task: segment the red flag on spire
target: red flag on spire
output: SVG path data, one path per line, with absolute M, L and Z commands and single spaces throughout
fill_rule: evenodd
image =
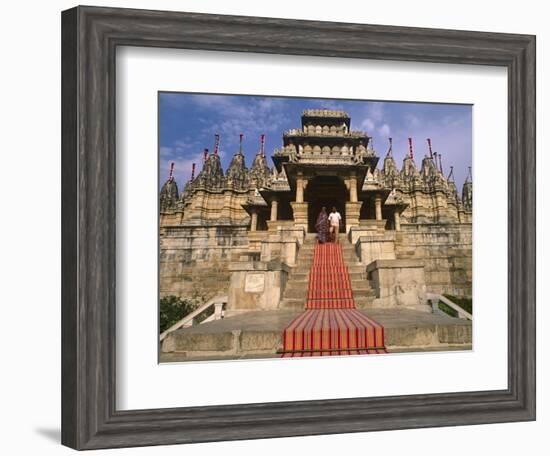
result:
M 264 147 L 265 143 L 265 134 L 261 134 L 261 151 L 262 157 L 265 157 L 265 151 Z
M 413 153 L 412 138 L 410 137 L 408 138 L 409 148 L 409 155 L 412 160 L 414 158 Z
M 203 154 L 203 164 L 205 163 L 208 158 L 208 152 L 209 152 L 208 148 L 205 148 Z
M 216 133 L 215 138 L 214 155 L 218 155 L 220 140 L 220 135 Z
M 428 147 L 429 147 L 430 158 L 433 158 L 433 156 L 431 140 L 430 138 L 427 138 Z
M 170 166 L 169 179 L 171 182 L 173 179 L 173 174 L 174 166 L 174 162 L 171 162 Z
M 195 171 L 196 165 L 195 163 L 192 163 L 191 178 L 191 180 L 194 180 L 195 175 Z

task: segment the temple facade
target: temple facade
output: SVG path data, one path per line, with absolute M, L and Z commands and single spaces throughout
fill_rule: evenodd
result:
M 396 306 L 419 308 L 425 305 L 425 292 L 472 296 L 472 181 L 470 173 L 459 192 L 452 169 L 444 176 L 440 155 L 433 151 L 429 139 L 425 154 L 415 162 L 412 140 L 401 164 L 394 157 L 391 140 L 382 160 L 372 147 L 371 138 L 364 132 L 351 130 L 351 118 L 343 111 L 310 109 L 302 112 L 301 127 L 283 132 L 282 146 L 271 153 L 272 165 L 268 163 L 262 142 L 253 161 L 248 168 L 241 147 L 234 155 L 228 168 L 224 172 L 217 151 L 206 153 L 202 169 L 180 189 L 171 175 L 160 190 L 160 294 L 206 299 L 218 294 L 228 294 L 228 312 L 283 308 L 290 301 L 285 292 L 287 285 L 300 264 L 300 250 L 304 243 L 313 242 L 315 220 L 322 206 L 337 208 L 343 219 L 342 237 L 353 254 L 353 264 L 361 272 L 367 291 L 362 301 L 364 308 Z

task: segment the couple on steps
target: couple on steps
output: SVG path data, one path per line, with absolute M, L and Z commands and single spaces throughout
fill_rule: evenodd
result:
M 337 243 L 339 242 L 339 235 L 340 225 L 342 218 L 340 214 L 333 205 L 332 211 L 329 215 L 327 212 L 326 207 L 323 206 L 317 218 L 315 226 L 318 236 L 319 242 L 324 243 L 330 241 Z

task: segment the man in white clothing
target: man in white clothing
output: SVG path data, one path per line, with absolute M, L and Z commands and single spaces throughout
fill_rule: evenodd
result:
M 341 220 L 341 216 L 338 211 L 337 213 L 336 207 L 332 206 L 332 211 L 329 215 L 330 232 L 334 242 L 338 243 L 339 241 L 339 232 Z

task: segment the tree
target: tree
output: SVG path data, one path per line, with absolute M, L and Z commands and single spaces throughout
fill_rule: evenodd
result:
M 160 299 L 160 333 L 162 333 L 187 315 L 195 310 L 198 306 L 193 300 L 183 299 L 177 296 L 169 295 L 171 296 L 166 296 Z

